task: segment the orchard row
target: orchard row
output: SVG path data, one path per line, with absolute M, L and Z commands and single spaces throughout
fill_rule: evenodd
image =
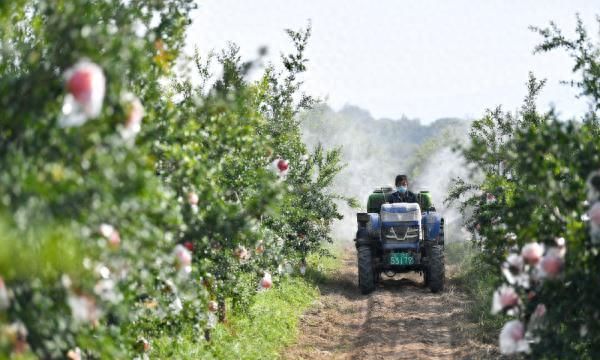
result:
M 457 179 L 449 198 L 462 203 L 467 225 L 474 236 L 475 244 L 480 251 L 475 261 L 479 271 L 493 280 L 497 289 L 490 294 L 492 314 L 503 314 L 506 321 L 499 334 L 499 350 L 506 355 L 525 353 L 536 359 L 574 359 L 593 358 L 600 350 L 600 312 L 598 307 L 600 296 L 600 182 L 600 125 L 598 115 L 600 109 L 599 74 L 600 52 L 595 41 L 589 38 L 583 24 L 579 21 L 575 39 L 566 38 L 556 26 L 546 29 L 536 29 L 545 40 L 536 49 L 541 52 L 563 47 L 576 62 L 574 71 L 582 80 L 573 82 L 590 104 L 590 109 L 578 119 L 561 120 L 554 110 L 542 114 L 536 107 L 536 99 L 544 84 L 531 75 L 528 84 L 528 94 L 520 111 L 513 114 L 504 112 L 501 108 L 489 111 L 486 116 L 472 123 L 469 146 L 461 150 L 467 161 L 476 170 L 481 181 Z
M 330 241 L 329 226 L 339 215 L 334 201 L 341 198 L 327 190 L 341 167 L 339 150 L 308 149 L 302 141 L 296 114 L 314 103 L 313 99 L 301 93 L 301 75 L 306 65 L 304 54 L 311 28 L 298 32 L 288 31 L 295 52 L 281 58 L 281 64 L 260 69 L 254 62 L 243 63 L 234 44 L 216 55 L 186 57 L 181 53 L 193 0 L 87 2 L 77 1 L 18 1 L 0 5 L 0 38 L 2 42 L 0 73 L 0 230 L 0 354 L 29 354 L 41 358 L 103 358 L 148 357 L 156 337 L 175 336 L 191 330 L 199 345 L 210 340 L 215 323 L 227 320 L 228 312 L 248 309 L 257 293 L 277 286 L 280 277 L 304 273 L 308 253 L 325 254 L 322 245 Z M 246 80 L 249 71 L 264 71 L 258 81 Z M 219 77 L 211 72 L 217 64 L 222 73 Z

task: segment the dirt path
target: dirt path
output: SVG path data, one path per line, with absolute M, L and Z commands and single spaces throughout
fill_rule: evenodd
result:
M 493 347 L 483 345 L 469 339 L 468 333 L 474 326 L 465 322 L 465 309 L 468 299 L 452 279 L 452 267 L 446 266 L 447 279 L 445 292 L 433 294 L 423 286 L 421 276 L 412 273 L 397 275 L 393 279 L 384 280 L 382 285 L 369 295 L 361 295 L 357 287 L 356 254 L 353 247 L 346 250 L 342 268 L 330 276 L 322 286 L 320 302 L 305 314 L 301 320 L 299 342 L 286 350 L 283 356 L 287 359 L 487 359 L 499 357 Z

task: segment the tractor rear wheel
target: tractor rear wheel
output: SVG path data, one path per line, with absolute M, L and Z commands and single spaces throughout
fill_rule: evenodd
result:
M 444 258 L 443 246 L 439 245 L 433 245 L 430 249 L 428 256 L 428 269 L 426 269 L 427 274 L 426 277 L 426 282 L 430 290 L 435 293 L 443 290 L 445 277 Z
M 372 252 L 370 246 L 361 246 L 357 248 L 358 266 L 358 273 L 359 287 L 362 294 L 367 294 L 373 291 L 375 287 L 375 278 L 373 270 L 372 257 Z

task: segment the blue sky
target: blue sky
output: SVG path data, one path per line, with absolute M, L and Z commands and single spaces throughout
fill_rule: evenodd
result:
M 258 47 L 266 46 L 270 49 L 267 60 L 276 61 L 281 52 L 291 48 L 283 29 L 304 27 L 311 19 L 314 32 L 306 54 L 310 60 L 308 71 L 304 77 L 306 92 L 325 98 L 336 110 L 347 104 L 360 106 L 376 117 L 399 118 L 404 115 L 427 123 L 442 117 L 479 117 L 486 108 L 502 105 L 509 110 L 518 109 L 525 94 L 525 84 L 529 70 L 549 82 L 538 103 L 543 109 L 553 103 L 564 118 L 580 114 L 586 109 L 585 101 L 574 99 L 576 91 L 558 82 L 572 79 L 570 59 L 563 53 L 532 55 L 533 48 L 541 37 L 527 29 L 529 25 L 546 26 L 552 19 L 568 34 L 573 34 L 576 13 L 580 13 L 592 34 L 599 32 L 594 14 L 600 14 L 599 1 L 586 0 L 558 1 L 554 0 L 416 1 L 397 0 L 373 1 L 343 0 L 198 0 L 199 8 L 193 15 L 194 22 L 188 36 L 188 49 L 196 47 L 203 53 L 224 48 L 229 40 L 241 46 L 241 55 L 247 59 L 256 59 Z

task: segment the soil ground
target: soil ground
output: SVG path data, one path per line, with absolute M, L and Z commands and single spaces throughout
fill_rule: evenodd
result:
M 283 353 L 284 359 L 491 359 L 499 357 L 496 348 L 473 340 L 476 325 L 468 322 L 466 312 L 469 300 L 452 276 L 457 270 L 446 264 L 446 286 L 444 292 L 433 294 L 423 284 L 422 277 L 417 273 L 400 274 L 383 280 L 382 284 L 371 294 L 362 296 L 357 286 L 356 253 L 353 246 L 345 248 L 342 267 L 330 275 L 320 288 L 321 294 L 319 302 L 303 315 L 300 325 L 300 334 L 298 342 Z

